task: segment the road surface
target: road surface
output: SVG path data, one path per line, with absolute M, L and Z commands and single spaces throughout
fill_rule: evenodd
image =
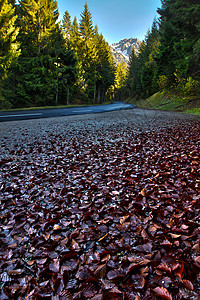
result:
M 111 104 L 105 105 L 78 107 L 61 108 L 51 109 L 30 110 L 16 111 L 12 111 L 0 112 L 0 122 L 11 121 L 21 120 L 36 119 L 54 117 L 73 115 L 89 114 L 94 113 L 99 113 L 112 111 L 117 110 L 136 108 L 135 107 L 134 105 L 121 102 L 116 102 Z

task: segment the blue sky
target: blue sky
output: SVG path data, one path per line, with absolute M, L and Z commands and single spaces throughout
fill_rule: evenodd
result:
M 118 42 L 122 39 L 131 37 L 138 38 L 142 40 L 147 32 L 147 30 L 151 27 L 153 20 L 156 15 L 156 11 L 158 7 L 161 7 L 161 0 L 87 0 L 88 5 L 89 9 L 92 14 L 93 23 L 98 25 L 99 30 L 103 35 L 107 42 L 111 43 Z M 57 0 L 60 15 L 60 19 L 62 19 L 63 13 L 67 10 L 70 14 L 73 20 L 75 15 L 79 21 L 80 15 L 84 8 L 85 0 Z

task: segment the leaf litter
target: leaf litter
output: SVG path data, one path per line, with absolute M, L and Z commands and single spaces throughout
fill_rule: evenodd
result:
M 2 148 L 0 182 L 1 201 L 0 232 L 1 243 L 0 248 L 0 273 L 1 299 L 119 299 L 124 300 L 155 299 L 200 299 L 200 166 L 199 162 L 200 144 L 200 120 L 174 114 L 136 110 L 80 117 L 77 122 L 75 117 L 23 122 L 6 123 L 6 134 L 1 139 Z

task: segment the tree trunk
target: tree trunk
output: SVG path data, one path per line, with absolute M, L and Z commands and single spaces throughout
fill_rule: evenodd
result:
M 108 101 L 107 100 L 107 93 L 104 93 L 104 102 Z
M 70 92 L 70 88 L 68 86 L 67 91 L 67 105 L 69 105 L 69 100 Z
M 101 96 L 101 104 L 103 104 L 105 95 L 105 89 L 103 89 Z
M 41 22 L 41 11 L 39 8 L 38 15 L 38 25 L 37 23 L 38 27 L 38 34 L 37 38 L 38 46 L 38 55 L 40 55 L 41 49 L 41 29 L 42 31 Z
M 101 100 L 101 89 L 99 85 L 98 90 L 97 103 L 100 104 Z
M 59 89 L 58 80 L 58 71 L 57 73 L 57 80 L 56 93 L 55 105 L 57 106 L 58 102 L 58 93 Z
M 96 99 L 96 82 L 94 85 L 94 96 L 93 103 L 95 103 Z

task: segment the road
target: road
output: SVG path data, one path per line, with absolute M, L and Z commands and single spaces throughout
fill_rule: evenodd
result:
M 78 107 L 61 108 L 51 109 L 28 110 L 18 111 L 12 111 L 0 112 L 0 122 L 10 121 L 21 120 L 36 119 L 54 117 L 73 115 L 89 114 L 94 113 L 99 113 L 112 111 L 117 110 L 136 108 L 135 107 L 134 105 L 121 102 L 116 102 L 111 104 L 105 105 L 92 106 Z

